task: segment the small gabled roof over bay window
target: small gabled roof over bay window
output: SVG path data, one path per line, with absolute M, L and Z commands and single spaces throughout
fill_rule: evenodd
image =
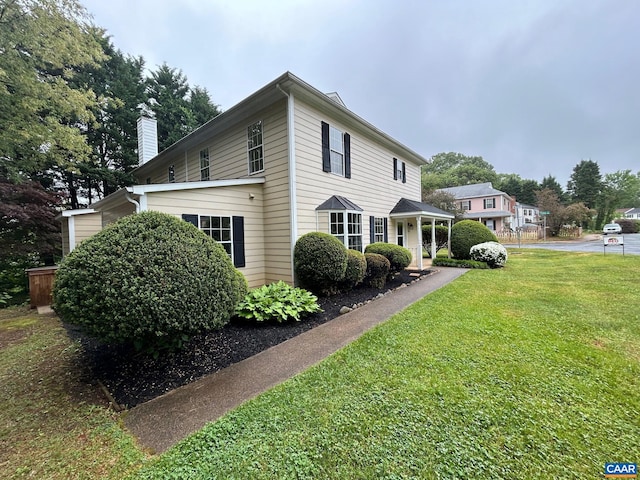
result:
M 320 205 L 316 209 L 317 211 L 326 210 L 346 210 L 362 212 L 364 210 L 345 197 L 334 195 Z
M 345 197 L 334 195 L 320 205 L 316 208 L 317 218 L 319 212 L 326 212 L 327 216 L 326 220 L 329 233 L 338 239 L 344 244 L 346 248 L 363 251 L 362 226 L 362 215 L 363 209 Z

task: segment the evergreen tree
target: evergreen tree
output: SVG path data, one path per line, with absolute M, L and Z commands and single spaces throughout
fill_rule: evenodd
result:
M 548 176 L 544 177 L 540 185 L 540 190 L 548 189 L 553 191 L 562 203 L 566 203 L 566 195 L 562 187 L 555 177 L 549 174 Z
M 583 202 L 589 208 L 595 208 L 596 206 L 598 197 L 602 189 L 602 179 L 597 162 L 590 160 L 583 160 L 573 168 L 573 172 L 567 185 L 567 190 L 573 202 Z

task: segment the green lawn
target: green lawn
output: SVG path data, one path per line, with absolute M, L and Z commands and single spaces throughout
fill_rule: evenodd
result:
M 138 471 L 135 478 L 337 478 L 577 478 L 601 478 L 605 462 L 640 462 L 640 257 L 528 250 L 512 254 L 504 270 L 472 270 L 452 284 L 435 292 L 312 369 L 244 405 L 185 440 Z
M 122 427 L 117 415 L 109 411 L 78 375 L 76 348 L 54 317 L 40 317 L 25 311 L 0 311 L 0 473 L 2 478 L 88 478 L 263 479 L 542 478 L 602 478 L 604 462 L 640 462 L 640 257 L 527 250 L 512 254 L 504 270 L 474 270 L 422 300 L 317 366 L 244 405 L 177 445 L 162 456 L 149 458 Z

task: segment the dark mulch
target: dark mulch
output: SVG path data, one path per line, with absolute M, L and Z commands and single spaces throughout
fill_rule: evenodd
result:
M 415 272 L 404 271 L 388 282 L 383 289 L 360 287 L 350 292 L 320 299 L 318 303 L 324 311 L 306 317 L 300 322 L 256 324 L 240 319 L 234 319 L 220 330 L 196 336 L 179 352 L 161 355 L 156 359 L 150 356 L 136 353 L 130 345 L 101 344 L 84 335 L 73 326 L 65 325 L 70 335 L 79 340 L 83 347 L 83 354 L 80 360 L 94 381 L 100 381 L 120 406 L 132 407 L 240 361 L 335 318 L 343 306 L 349 307 L 373 299 L 380 294 L 416 280 Z M 426 270 L 420 273 L 427 276 L 432 271 Z

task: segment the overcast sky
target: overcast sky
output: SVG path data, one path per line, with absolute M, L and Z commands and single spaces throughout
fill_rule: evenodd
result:
M 190 84 L 207 88 L 214 102 L 226 110 L 287 70 L 323 92 L 337 91 L 349 109 L 425 157 L 448 151 L 484 157 L 500 173 L 515 173 L 539 181 L 551 173 L 564 187 L 574 168 L 582 159 L 597 161 L 602 174 L 625 170 L 640 171 L 640 0 L 389 0 L 273 0 L 80 0 L 99 26 L 106 29 L 116 47 L 128 54 L 144 57 L 150 70 L 164 62 L 183 71 Z

